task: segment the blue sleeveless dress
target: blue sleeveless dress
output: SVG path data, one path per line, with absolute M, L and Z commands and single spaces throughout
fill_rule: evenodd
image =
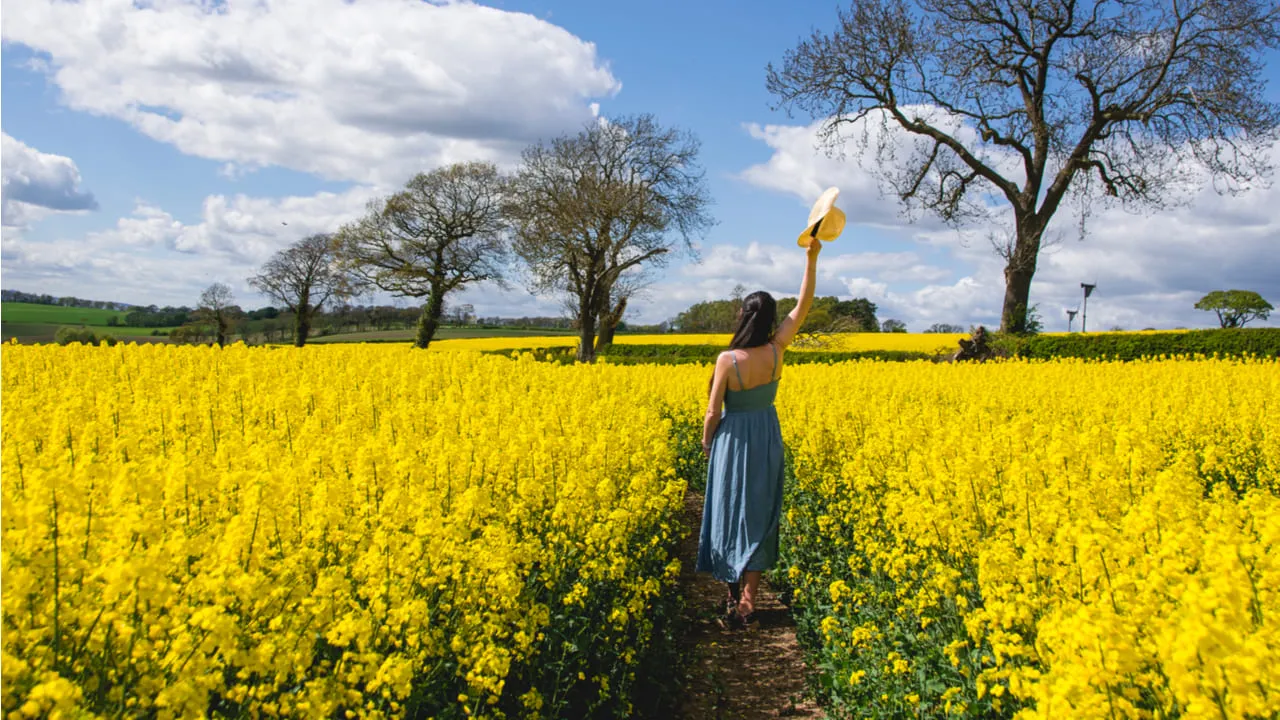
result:
M 780 377 L 769 383 L 741 391 L 725 390 L 723 417 L 712 439 L 696 570 L 711 573 L 719 581 L 738 582 L 743 571 L 764 571 L 775 565 L 778 554 L 778 531 L 782 502 L 784 475 L 783 441 L 774 402 Z M 773 376 L 777 374 L 777 348 L 771 344 L 774 354 Z M 733 361 L 740 388 L 742 381 L 735 357 Z

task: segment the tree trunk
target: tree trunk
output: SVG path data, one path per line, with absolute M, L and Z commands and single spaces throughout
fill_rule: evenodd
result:
M 612 344 L 614 335 L 617 327 L 620 323 L 625 312 L 627 304 L 627 298 L 623 296 L 612 309 L 601 317 L 598 337 L 595 346 L 597 354 Z
M 443 297 L 438 293 L 432 291 L 420 317 L 417 328 L 417 336 L 415 342 L 415 347 L 423 349 L 427 348 L 434 336 L 435 331 L 438 327 L 443 308 Z
M 295 313 L 294 344 L 297 347 L 304 347 L 309 333 L 310 325 L 309 300 L 308 295 L 304 293 L 297 305 L 297 312 Z
M 1004 271 L 1006 286 L 1001 322 L 1001 331 L 1009 333 L 1026 333 L 1030 286 L 1035 272 L 1041 236 L 1043 229 L 1035 225 L 1032 220 L 1019 218 L 1016 220 L 1017 230 L 1016 244 L 1008 254 L 1006 267 Z
M 576 358 L 578 362 L 593 363 L 596 357 L 595 345 L 596 319 L 595 304 L 589 294 L 580 301 L 579 317 L 580 329 L 580 342 Z
M 595 342 L 595 347 L 597 354 L 612 344 L 616 327 L 616 323 L 611 323 L 607 317 L 601 320 L 599 328 L 599 333 Z

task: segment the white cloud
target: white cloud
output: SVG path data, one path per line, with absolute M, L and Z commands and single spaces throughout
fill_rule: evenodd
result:
M 855 297 L 865 297 L 877 304 L 879 319 L 895 318 L 905 322 L 911 331 L 919 332 L 936 323 L 995 326 L 999 324 L 1000 305 L 991 305 L 990 298 L 998 292 L 1002 298 L 1003 289 L 977 278 L 966 276 L 949 285 L 933 284 L 907 291 L 892 291 L 888 284 L 875 282 L 865 278 L 853 278 L 848 283 L 848 294 Z
M 744 246 L 721 244 L 704 250 L 702 263 L 687 265 L 675 271 L 674 276 L 655 284 L 643 302 L 633 304 L 635 320 L 645 323 L 653 323 L 673 317 L 694 303 L 729 297 L 735 285 L 742 284 L 748 291 L 765 290 L 777 297 L 793 297 L 798 294 L 805 263 L 805 253 L 797 247 L 782 247 L 752 242 Z M 910 304 L 890 290 L 890 284 L 905 281 L 936 281 L 951 276 L 951 270 L 926 263 L 916 252 L 907 251 L 890 253 L 874 252 L 839 253 L 839 246 L 827 246 L 820 256 L 815 294 L 819 296 L 866 297 L 890 310 Z
M 142 4 L 128 0 L 16 0 L 6 3 L 3 41 L 23 44 L 49 56 L 48 67 L 65 103 L 75 109 L 124 120 L 153 139 L 172 144 L 184 153 L 226 162 L 224 174 L 266 166 L 283 166 L 338 180 L 397 184 L 416 171 L 461 160 L 511 161 L 528 142 L 577 128 L 599 112 L 589 99 L 614 95 L 621 87 L 590 43 L 534 16 L 460 2 L 432 4 L 415 0 L 277 0 L 219 3 L 190 0 L 156 0 Z
M 879 226 L 896 226 L 903 223 L 903 218 L 894 200 L 882 197 L 876 178 L 853 156 L 832 156 L 817 148 L 819 124 L 807 126 L 792 126 L 747 124 L 746 129 L 750 136 L 765 143 L 774 151 L 766 162 L 748 167 L 737 176 L 755 186 L 795 196 L 806 209 L 828 186 L 839 186 L 841 194 L 837 204 L 846 214 L 849 223 Z
M 19 231 L 53 212 L 75 212 L 95 210 L 98 206 L 92 194 L 82 189 L 80 172 L 74 161 L 67 157 L 41 152 L 4 133 L 0 133 L 0 175 L 2 179 L 0 210 L 3 227 L 10 231 Z
M 899 160 L 928 153 L 931 142 L 899 130 L 875 113 L 854 125 L 844 126 L 839 133 L 844 145 L 834 153 L 819 137 L 821 121 L 804 126 L 745 124 L 747 134 L 771 147 L 773 153 L 767 161 L 747 168 L 737 176 L 750 184 L 795 196 L 807 207 L 826 188 L 833 185 L 842 189 L 838 205 L 844 210 L 850 223 L 879 227 L 898 227 L 908 222 L 908 215 L 889 187 L 881 184 L 881 177 L 894 167 L 881 164 L 875 148 L 883 144 L 887 149 L 884 157 Z M 976 132 L 955 118 L 942 117 L 931 107 L 913 106 L 904 108 L 905 113 L 923 116 L 970 145 L 976 141 Z M 1011 153 L 988 150 L 977 154 L 982 160 L 1009 178 L 1022 178 L 1021 165 Z M 917 213 L 911 219 L 921 228 L 941 228 L 941 222 L 934 216 Z M 994 190 L 980 181 L 973 189 L 983 192 Z
M 202 288 L 215 281 L 231 284 L 241 302 L 252 307 L 262 303 L 245 281 L 272 253 L 309 234 L 333 231 L 343 223 L 359 216 L 376 193 L 369 187 L 357 187 L 345 192 L 268 199 L 243 196 L 210 196 L 205 199 L 200 223 L 184 224 L 164 210 L 140 201 L 130 216 L 119 219 L 114 227 L 75 239 L 40 241 L 6 236 L 3 247 L 6 287 L 142 304 L 193 304 Z
M 1102 207 L 1086 220 L 1087 237 L 1079 241 L 1077 209 L 1065 206 L 1054 219 L 1050 234 L 1057 242 L 1042 250 L 1030 297 L 1049 329 L 1066 329 L 1065 309 L 1080 306 L 1082 281 L 1099 284 L 1089 303 L 1089 328 L 1202 327 L 1213 325 L 1213 315 L 1194 310 L 1194 302 L 1212 289 L 1253 289 L 1278 306 L 1280 299 L 1280 186 L 1259 186 L 1238 195 L 1219 195 L 1207 184 L 1177 197 L 1184 203 L 1165 211 L 1134 215 L 1118 207 Z M 899 317 L 916 331 L 936 322 L 998 325 L 1004 291 L 1003 262 L 994 254 L 987 236 L 1008 232 L 1009 211 L 994 209 L 989 220 L 957 232 L 929 216 L 908 223 L 893 196 L 884 197 L 871 171 L 860 165 L 851 144 L 848 158 L 832 157 L 818 150 L 817 123 L 807 126 L 748 126 L 748 132 L 774 150 L 768 161 L 744 170 L 739 177 L 754 185 L 792 195 L 805 205 L 829 184 L 842 188 L 839 203 L 852 224 L 874 225 L 909 249 L 908 257 L 921 248 L 946 255 L 946 261 L 923 262 L 914 257 L 889 267 L 877 267 L 873 258 L 863 257 L 838 273 L 846 286 L 842 296 L 866 296 L 880 306 L 880 317 Z M 727 267 L 703 272 L 701 278 L 725 272 L 737 277 L 755 277 L 772 272 L 774 264 L 766 261 L 760 269 Z M 1280 166 L 1279 144 L 1272 151 L 1273 164 Z M 820 266 L 835 261 L 824 254 Z M 884 258 L 894 258 L 903 253 L 887 252 Z M 1269 324 L 1277 325 L 1280 315 L 1273 315 Z

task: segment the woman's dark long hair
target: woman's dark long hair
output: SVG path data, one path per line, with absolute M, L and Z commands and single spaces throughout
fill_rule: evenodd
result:
M 773 334 L 776 317 L 776 302 L 768 292 L 758 291 L 748 295 L 742 300 L 736 329 L 729 346 L 729 350 L 744 349 L 762 346 L 769 342 Z
M 745 349 L 763 346 L 772 339 L 776 317 L 776 301 L 768 292 L 758 291 L 744 297 L 739 310 L 736 329 L 729 345 L 729 350 Z M 715 372 L 708 384 L 708 393 L 712 386 Z

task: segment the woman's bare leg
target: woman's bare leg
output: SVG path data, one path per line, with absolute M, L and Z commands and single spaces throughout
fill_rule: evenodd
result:
M 757 597 L 757 592 L 762 573 L 759 571 L 744 571 L 742 575 L 742 595 L 738 605 L 739 613 L 744 617 L 751 614 L 754 610 Z

